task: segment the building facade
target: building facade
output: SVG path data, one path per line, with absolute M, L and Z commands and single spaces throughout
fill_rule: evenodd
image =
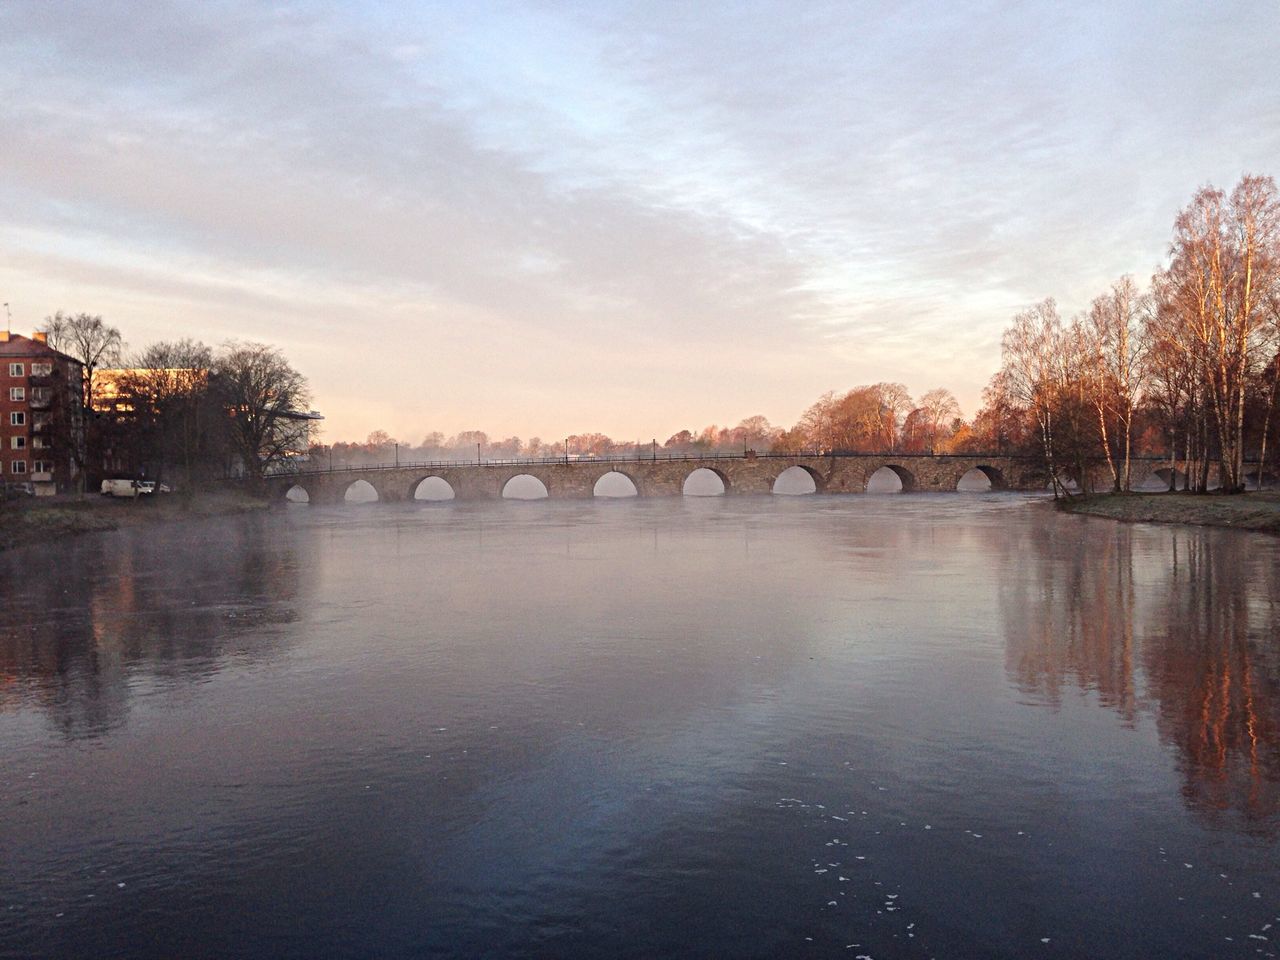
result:
M 40 496 L 73 490 L 80 471 L 75 452 L 83 446 L 83 366 L 76 360 L 48 346 L 44 333 L 34 333 L 32 339 L 0 330 L 0 485 L 28 490 Z

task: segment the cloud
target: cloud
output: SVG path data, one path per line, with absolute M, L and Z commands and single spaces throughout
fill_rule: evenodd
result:
M 1263 66 L 1280 14 L 1255 7 L 1171 10 L 1154 21 L 1142 5 L 942 5 L 748 4 L 717 8 L 641 4 L 384 6 L 374 9 L 227 1 L 202 5 L 13 3 L 0 7 L 0 159 L 6 168 L 0 285 L 35 318 L 60 307 L 110 312 L 134 342 L 173 334 L 274 338 L 305 363 L 334 435 L 484 427 L 494 432 L 553 433 L 592 426 L 625 435 L 758 412 L 785 422 L 825 388 L 898 378 L 919 389 L 948 382 L 970 408 L 996 359 L 999 329 L 1017 307 L 1050 294 L 1074 310 L 1121 272 L 1147 273 L 1161 255 L 1174 211 L 1204 179 L 1227 182 L 1280 156 L 1279 83 Z M 431 357 L 426 401 L 422 357 Z

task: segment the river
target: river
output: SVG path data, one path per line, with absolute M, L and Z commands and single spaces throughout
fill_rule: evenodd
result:
M 1280 927 L 1280 539 L 1234 531 L 1142 526 L 1057 514 L 1042 499 L 1006 494 L 311 506 L 94 536 L 0 555 L 0 958 L 585 957 L 1166 958 L 1275 956 Z

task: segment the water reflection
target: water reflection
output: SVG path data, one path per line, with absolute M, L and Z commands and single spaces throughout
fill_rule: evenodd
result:
M 630 498 L 626 501 L 310 507 L 210 526 L 83 540 L 56 554 L 36 550 L 0 558 L 0 575 L 32 584 L 5 596 L 0 662 L 7 684 L 0 698 L 0 956 L 259 957 L 581 956 L 1110 957 L 1248 956 L 1276 914 L 1276 654 L 1277 542 L 1257 536 L 1118 525 L 1063 516 L 1013 493 L 905 497 Z
M 1162 737 L 1177 746 L 1186 799 L 1193 806 L 1235 825 L 1272 827 L 1280 805 L 1280 652 L 1277 642 L 1277 573 L 1274 563 L 1258 564 L 1248 551 L 1254 538 L 1207 535 L 1174 540 L 1175 554 L 1170 558 L 1167 589 L 1155 604 L 1141 654 Z
M 251 662 L 272 655 L 288 636 L 275 627 L 295 622 L 303 570 L 288 531 L 279 531 L 273 547 L 263 550 L 262 521 L 247 520 L 217 527 L 202 523 L 90 537 L 54 548 L 38 548 L 0 556 L 4 616 L 0 624 L 0 712 L 36 706 L 66 738 L 100 736 L 127 717 L 131 696 L 144 685 L 198 681 L 233 661 Z
M 1280 807 L 1280 649 L 1277 629 L 1280 582 L 1270 538 L 1232 532 L 1122 526 L 1084 520 L 1085 536 L 1078 525 L 1054 525 L 1032 530 L 1015 548 L 1027 575 L 1001 584 L 1000 603 L 1006 638 L 1006 669 L 1012 681 L 1031 701 L 1057 707 L 1071 688 L 1087 692 L 1133 724 L 1153 714 L 1161 740 L 1176 749 L 1183 796 L 1190 807 L 1220 825 L 1250 831 L 1274 831 Z

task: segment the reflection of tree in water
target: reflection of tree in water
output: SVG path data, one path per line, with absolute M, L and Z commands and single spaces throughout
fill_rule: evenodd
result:
M 1278 648 L 1276 571 L 1273 563 L 1250 564 L 1249 548 L 1257 542 L 1252 537 L 1189 537 L 1174 544 L 1166 588 L 1160 595 L 1144 638 L 1143 664 L 1163 739 L 1177 744 L 1187 800 L 1201 810 L 1242 815 L 1247 825 L 1259 825 L 1280 813 L 1280 652 Z
M 264 537 L 260 523 L 243 520 L 214 531 L 208 527 L 137 531 L 87 538 L 45 557 L 33 552 L 0 558 L 0 574 L 8 585 L 4 597 L 5 616 L 0 624 L 0 709 L 38 705 L 67 736 L 95 736 L 124 719 L 131 693 L 141 685 L 187 680 L 220 671 L 227 663 L 273 656 L 287 633 L 272 626 L 295 621 L 301 568 L 293 547 Z
M 1134 582 L 1127 530 L 1119 526 L 1116 539 L 1091 541 L 1087 546 L 1076 536 L 1062 536 L 1062 531 L 1052 525 L 1031 529 L 1026 540 L 1014 544 L 1018 561 L 1030 573 L 1001 583 L 1001 602 L 1006 631 L 1006 666 L 1016 686 L 1027 695 L 1057 706 L 1068 685 L 1096 692 L 1101 702 L 1117 710 L 1130 723 L 1137 715 L 1133 649 L 1134 637 Z
M 1096 691 L 1101 700 L 1132 722 L 1143 707 L 1154 712 L 1162 741 L 1176 747 L 1185 800 L 1192 808 L 1216 818 L 1237 814 L 1244 829 L 1273 829 L 1280 810 L 1280 652 L 1276 610 L 1280 595 L 1280 577 L 1269 549 L 1258 557 L 1259 538 L 1193 530 L 1143 531 L 1116 525 L 1107 537 L 1085 538 L 1056 524 L 1031 536 L 1020 552 L 1027 574 L 1002 588 L 1001 603 L 1006 633 L 1007 669 L 1017 688 L 1050 704 L 1059 703 L 1065 684 Z M 1142 697 L 1135 696 L 1135 665 L 1140 666 Z M 1142 548 L 1135 578 L 1135 540 Z

